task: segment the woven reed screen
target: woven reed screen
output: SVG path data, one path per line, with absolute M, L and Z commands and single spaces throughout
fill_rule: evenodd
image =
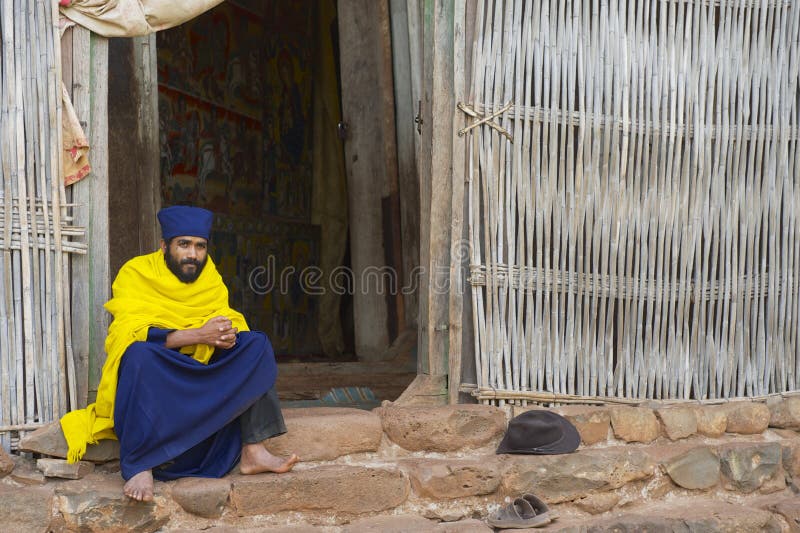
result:
M 84 233 L 82 228 L 72 227 L 66 211 L 65 192 L 60 168 L 61 126 L 60 44 L 58 36 L 56 2 L 37 0 L 0 0 L 0 36 L 2 40 L 2 56 L 0 60 L 0 164 L 3 173 L 0 188 L 0 444 L 9 448 L 9 435 L 56 419 L 75 403 L 74 375 L 70 350 L 69 289 L 69 253 L 85 253 L 86 245 L 70 239 Z
M 478 1 L 469 109 L 480 120 L 511 104 L 498 116 L 472 128 L 465 136 L 468 148 L 470 260 L 478 389 L 494 398 L 515 397 L 514 391 L 544 391 L 566 395 L 644 399 L 711 399 L 762 395 L 800 389 L 798 322 L 800 315 L 800 153 L 798 149 L 798 67 L 800 63 L 800 4 L 796 1 L 708 0 Z

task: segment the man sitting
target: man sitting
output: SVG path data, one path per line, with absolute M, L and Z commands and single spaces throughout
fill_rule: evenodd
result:
M 286 431 L 274 385 L 277 369 L 271 345 L 265 333 L 249 331 L 243 315 L 229 307 L 228 292 L 207 250 L 213 215 L 205 209 L 174 205 L 157 213 L 162 229 L 161 249 L 129 260 L 120 270 L 112 286 L 113 297 L 104 306 L 113 316 L 105 345 L 107 355 L 94 405 L 67 413 L 60 421 L 69 447 L 68 461 L 79 461 L 88 446 L 102 439 L 119 438 L 121 473 L 126 482 L 123 492 L 132 499 L 143 501 L 153 500 L 153 478 L 167 480 L 190 476 L 222 477 L 240 461 L 240 473 L 288 472 L 299 459 L 295 454 L 285 459 L 271 455 L 261 442 Z

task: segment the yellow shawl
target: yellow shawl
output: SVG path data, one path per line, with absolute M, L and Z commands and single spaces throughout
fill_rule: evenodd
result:
M 153 253 L 133 258 L 122 267 L 112 286 L 113 297 L 104 306 L 114 316 L 105 343 L 106 358 L 97 392 L 96 402 L 82 409 L 72 411 L 61 417 L 61 424 L 68 446 L 68 462 L 76 462 L 82 458 L 88 444 L 96 444 L 99 439 L 115 439 L 113 415 L 120 360 L 128 347 L 136 341 L 146 341 L 149 327 L 180 330 L 198 328 L 215 316 L 227 316 L 239 331 L 248 331 L 244 316 L 229 307 L 227 290 L 211 258 L 196 281 L 192 283 L 183 283 L 167 268 L 162 250 Z M 183 347 L 182 351 L 205 365 L 213 354 L 214 348 L 206 345 L 194 345 Z

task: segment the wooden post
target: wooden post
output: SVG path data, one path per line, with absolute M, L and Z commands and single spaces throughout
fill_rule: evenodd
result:
M 370 360 L 381 359 L 389 345 L 389 305 L 398 303 L 391 296 L 391 288 L 388 284 L 393 273 L 385 267 L 399 268 L 400 264 L 386 265 L 387 247 L 394 244 L 385 238 L 381 230 L 384 226 L 383 199 L 391 197 L 397 190 L 394 108 L 390 55 L 386 48 L 390 46 L 388 2 L 374 2 L 370 0 L 342 0 L 337 4 L 340 40 L 343 118 L 348 129 L 345 150 L 349 205 L 351 254 L 354 282 L 355 351 L 359 358 Z
M 116 193 L 109 199 L 110 223 L 109 233 L 115 237 L 110 241 L 110 278 L 114 278 L 122 264 L 134 256 L 153 251 L 158 245 L 156 222 L 156 211 L 160 201 L 158 105 L 156 83 L 155 34 L 141 37 L 115 39 L 109 42 L 110 80 L 108 107 L 109 123 L 108 142 L 110 167 L 115 169 L 109 176 L 109 188 Z
M 418 362 L 418 372 L 431 375 L 446 375 L 449 369 L 448 352 L 450 321 L 449 311 L 451 226 L 452 220 L 453 121 L 455 106 L 453 94 L 453 30 L 454 2 L 450 0 L 426 0 L 424 11 L 425 61 L 425 79 L 423 91 L 423 126 L 420 168 L 421 172 L 421 264 L 426 270 L 420 292 L 420 312 Z
M 464 115 L 455 115 L 451 132 L 452 146 L 452 201 L 451 246 L 449 310 L 448 397 L 449 403 L 454 404 L 459 402 L 459 388 L 462 382 L 463 356 L 463 349 L 470 346 L 469 342 L 463 343 L 464 323 L 471 320 L 471 314 L 464 316 L 464 299 L 469 293 L 464 275 L 469 266 L 469 247 L 464 233 L 465 185 L 467 153 L 465 139 L 458 136 L 457 131 L 466 125 Z M 466 66 L 467 48 L 467 2 L 456 2 L 454 6 L 453 19 L 453 86 L 454 102 L 463 102 L 467 99 L 466 90 L 468 81 Z
M 417 104 L 412 95 L 412 70 L 422 66 L 412 64 L 409 39 L 409 22 L 408 11 L 409 3 L 405 0 L 391 0 L 392 48 L 396 117 L 397 153 L 400 205 L 402 256 L 403 272 L 402 287 L 414 288 L 419 265 L 419 181 L 416 167 L 415 144 L 416 129 L 414 120 L 417 112 Z M 406 327 L 416 327 L 419 308 L 418 290 L 403 293 Z
M 73 196 L 72 201 L 79 204 L 74 213 L 75 225 L 87 227 L 88 255 L 72 255 L 72 328 L 73 350 L 78 378 L 78 400 L 80 405 L 93 401 L 105 357 L 104 342 L 110 317 L 103 307 L 110 295 L 109 263 L 108 162 L 107 139 L 108 117 L 107 113 L 108 77 L 108 39 L 92 34 L 82 27 L 74 27 L 72 34 L 72 97 L 76 113 L 86 131 L 90 145 L 89 159 L 92 169 L 87 177 L 71 186 Z

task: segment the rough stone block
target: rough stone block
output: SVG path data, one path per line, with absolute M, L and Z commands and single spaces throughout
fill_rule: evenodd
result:
M 770 420 L 770 412 L 768 407 L 762 403 L 742 401 L 743 402 L 733 402 L 724 406 L 727 416 L 727 421 L 726 430 L 728 433 L 751 434 L 759 434 L 764 432 L 768 427 Z
M 19 446 L 20 450 L 66 459 L 68 447 L 59 422 L 53 422 L 28 434 L 20 440 Z M 83 461 L 102 462 L 119 459 L 119 442 L 115 440 L 101 440 L 95 445 L 88 445 Z
M 257 476 L 233 476 L 233 488 L 231 494 L 231 505 L 240 516 L 275 513 L 282 511 L 325 511 L 350 515 L 376 513 L 397 507 L 407 499 L 409 492 L 409 482 L 402 472 L 395 470 L 339 465 L 329 465 L 308 469 L 296 469 L 286 474 Z
M 565 455 L 529 456 L 510 456 L 507 460 L 508 465 L 503 477 L 501 488 L 504 494 L 514 496 L 531 491 L 551 503 L 571 501 L 596 493 L 615 489 L 633 481 L 650 478 L 654 475 L 655 464 L 647 454 L 638 449 L 607 448 L 605 449 L 591 449 Z
M 188 513 L 208 518 L 216 518 L 222 515 L 231 492 L 231 480 L 224 479 L 182 478 L 177 481 L 172 488 L 171 497 Z
M 593 515 L 601 514 L 614 508 L 620 502 L 620 496 L 613 492 L 591 494 L 574 502 L 579 509 Z
M 773 503 L 768 506 L 769 510 L 782 516 L 789 525 L 789 531 L 792 533 L 800 533 L 800 501 L 798 501 L 798 497 L 793 497 L 791 498 L 786 498 Z
M 679 440 L 691 436 L 697 432 L 697 419 L 693 409 L 686 407 L 669 407 L 665 408 L 656 409 L 656 415 L 661 421 L 664 434 L 671 440 Z
M 0 523 L 2 530 L 12 532 L 47 531 L 51 517 L 53 493 L 51 489 L 43 487 L 29 487 L 24 490 L 7 485 L 0 484 Z
M 43 485 L 46 481 L 42 472 L 36 469 L 33 462 L 30 460 L 18 456 L 14 458 L 15 466 L 9 476 L 13 480 L 24 485 Z
M 15 465 L 13 460 L 5 451 L 1 446 L 0 449 L 0 478 L 4 477 L 10 473 L 14 469 Z
M 94 469 L 94 464 L 90 462 L 82 461 L 70 464 L 65 459 L 58 459 L 42 458 L 37 460 L 37 468 L 42 472 L 45 477 L 51 477 L 67 479 L 80 479 L 91 473 Z
M 553 411 L 563 416 L 571 422 L 577 429 L 581 437 L 581 441 L 585 446 L 607 441 L 610 424 L 610 415 L 607 408 L 603 407 L 581 406 L 576 405 L 574 406 L 566 406 L 553 409 Z
M 651 442 L 660 436 L 660 425 L 655 415 L 651 409 L 638 407 L 618 407 L 610 410 L 611 425 L 617 438 L 621 439 L 627 442 L 642 442 L 646 443 Z
M 64 529 L 68 531 L 103 532 L 112 531 L 134 531 L 148 533 L 157 531 L 168 522 L 170 515 L 166 500 L 157 494 L 152 502 L 133 502 L 123 494 L 121 479 L 119 484 L 104 483 L 97 485 L 82 484 L 73 482 L 61 485 L 55 491 L 55 507 L 58 520 L 64 524 Z
M 782 475 L 782 451 L 779 442 L 771 443 L 742 443 L 732 444 L 720 447 L 719 454 L 724 487 L 728 490 L 739 491 L 747 493 L 752 492 L 759 488 L 768 480 L 776 475 Z
M 502 460 L 496 456 L 476 459 L 408 459 L 401 462 L 399 467 L 408 475 L 414 492 L 420 496 L 433 499 L 450 499 L 489 494 L 496 491 L 502 479 Z
M 696 448 L 669 460 L 663 464 L 664 469 L 675 484 L 687 489 L 707 489 L 717 485 L 720 477 L 720 461 L 718 457 L 711 449 L 704 447 Z
M 784 441 L 781 443 L 782 447 L 782 459 L 783 467 L 790 477 L 800 481 L 800 439 L 796 439 L 794 440 Z
M 693 502 L 684 500 L 649 506 L 646 511 L 634 511 L 622 514 L 614 514 L 610 517 L 594 521 L 588 529 L 590 533 L 601 532 L 650 532 L 654 533 L 681 532 L 698 532 L 777 533 L 781 531 L 780 526 L 770 512 L 747 507 L 740 504 L 712 501 Z
M 499 439 L 506 429 L 506 414 L 497 407 L 478 405 L 454 405 L 430 408 L 386 406 L 376 409 L 381 418 L 384 431 L 391 440 L 408 451 L 423 451 L 444 452 L 483 446 Z
M 770 427 L 800 430 L 800 397 L 792 397 L 781 399 L 780 401 L 768 404 L 768 408 L 770 411 L 770 418 L 769 425 Z
M 380 418 L 375 413 L 355 408 L 335 408 L 318 407 L 310 408 L 285 409 L 283 412 L 288 433 L 264 442 L 265 447 L 272 453 L 278 455 L 289 455 L 294 452 L 305 461 L 331 460 L 341 456 L 355 453 L 376 451 L 380 444 L 383 432 Z
M 725 434 L 727 426 L 727 413 L 724 408 L 717 406 L 698 406 L 694 408 L 697 426 L 697 432 L 702 435 L 714 438 L 720 437 Z

